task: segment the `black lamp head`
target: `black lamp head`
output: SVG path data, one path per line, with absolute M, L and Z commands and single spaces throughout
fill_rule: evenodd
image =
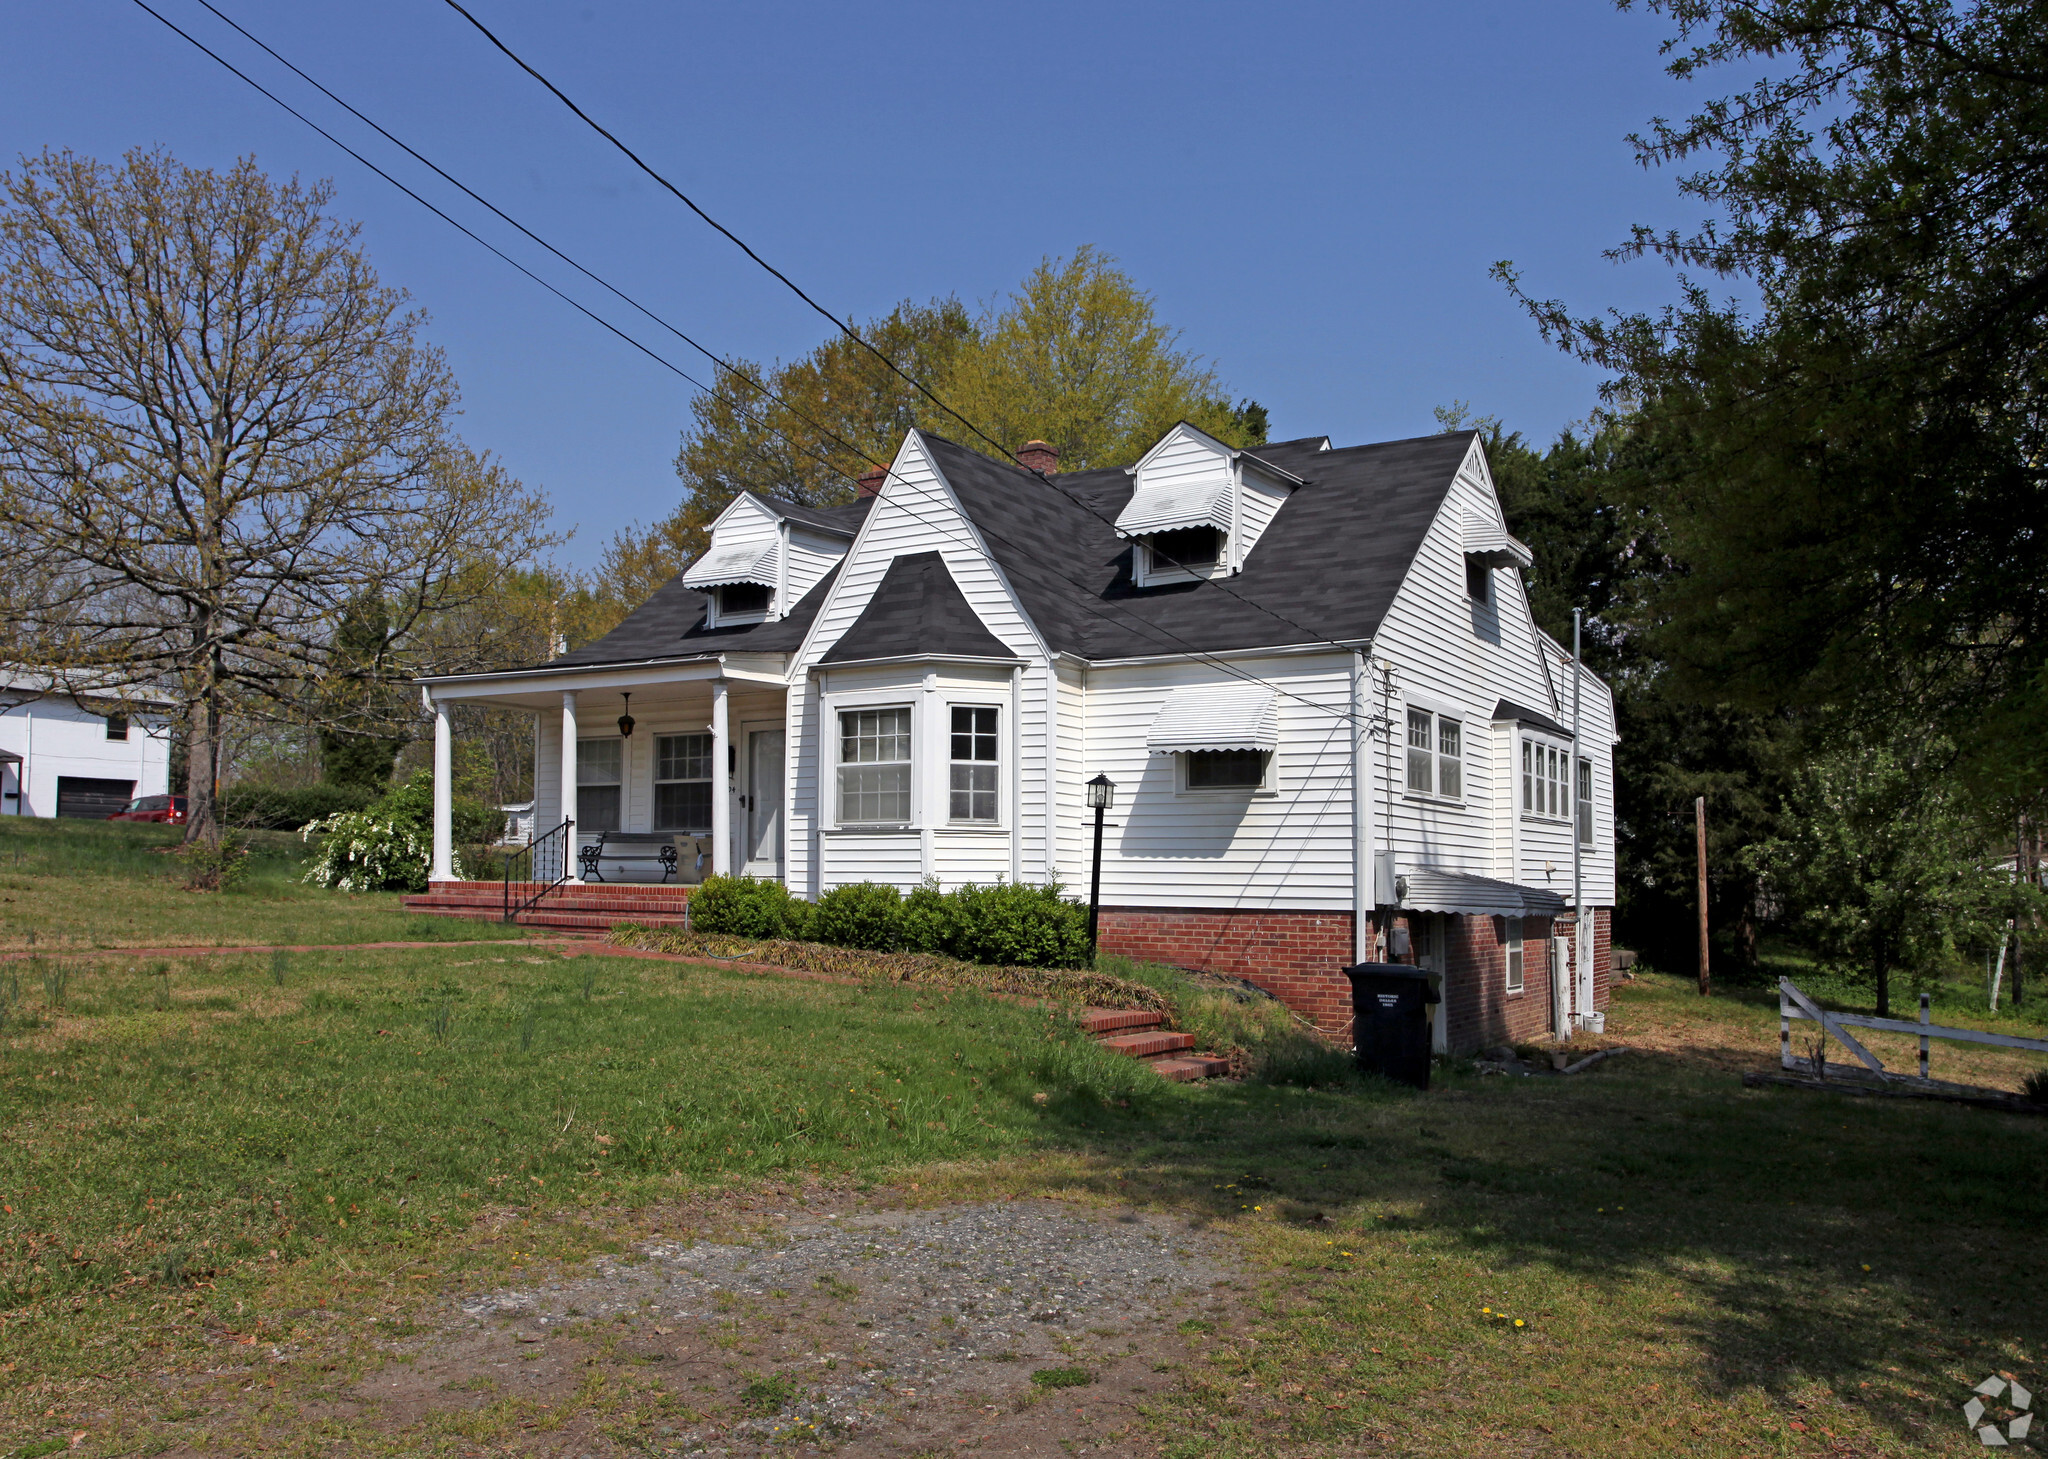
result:
M 636 722 L 630 714 L 630 693 L 625 691 L 622 695 L 625 711 L 617 721 L 619 730 L 622 737 L 631 737 Z

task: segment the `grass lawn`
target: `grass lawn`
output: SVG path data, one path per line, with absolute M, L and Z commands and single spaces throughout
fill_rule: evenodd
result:
M 136 823 L 0 817 L 0 952 L 25 949 L 33 932 L 38 947 L 83 948 L 469 940 L 527 935 L 502 925 L 407 914 L 399 894 L 345 895 L 307 886 L 301 881 L 307 849 L 294 834 L 259 832 L 246 836 L 251 853 L 244 882 L 225 894 L 197 894 L 186 890 L 180 862 L 169 852 L 181 841 L 182 828 Z
M 1982 1452 L 1959 1412 L 1971 1386 L 1995 1370 L 2048 1389 L 2041 1229 L 2048 1214 L 2048 1122 L 1957 1107 L 1741 1088 L 1736 1072 L 1776 1057 L 1775 999 L 1753 991 L 1699 1000 L 1681 980 L 1647 976 L 1618 988 L 1609 1030 L 1638 1049 L 1571 1079 L 1482 1078 L 1458 1068 L 1426 1096 L 1367 1086 L 1173 1085 L 1090 1044 L 1049 1012 L 970 994 L 799 982 L 688 965 L 488 944 L 438 949 L 191 960 L 157 975 L 117 958 L 79 960 L 61 989 L 30 965 L 0 1058 L 0 1456 L 84 1434 L 73 1453 L 538 1453 L 572 1410 L 661 1453 L 631 1417 L 652 1400 L 627 1347 L 597 1349 L 577 1393 L 546 1414 L 504 1400 L 452 1423 L 344 1402 L 362 1376 L 408 1360 L 390 1339 L 438 1331 L 451 1293 L 562 1274 L 661 1225 L 744 1226 L 750 1196 L 867 1188 L 870 1201 L 917 1206 L 1019 1194 L 1149 1209 L 1213 1228 L 1240 1254 L 1248 1295 L 1184 1326 L 1185 1348 L 1123 1452 L 1195 1456 L 1348 1454 L 1909 1455 Z M 2003 1054 L 1941 1050 L 1935 1072 L 1971 1080 Z

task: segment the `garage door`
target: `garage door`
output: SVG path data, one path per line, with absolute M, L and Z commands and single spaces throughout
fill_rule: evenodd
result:
M 59 776 L 57 791 L 57 817 L 104 819 L 123 809 L 133 796 L 134 781 Z

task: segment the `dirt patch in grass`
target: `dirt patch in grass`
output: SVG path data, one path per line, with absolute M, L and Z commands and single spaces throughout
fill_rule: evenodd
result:
M 813 1187 L 637 1213 L 645 1239 L 577 1270 L 533 1271 L 534 1281 L 458 1293 L 367 1336 L 384 1357 L 349 1381 L 322 1382 L 323 1345 L 252 1353 L 234 1397 L 181 1395 L 171 1407 L 207 1421 L 216 1448 L 230 1434 L 251 1445 L 326 1432 L 360 1452 L 438 1452 L 443 1445 L 527 1454 L 712 1453 L 750 1456 L 821 1444 L 837 1454 L 1151 1452 L 1155 1444 L 1136 1431 L 1143 1409 L 1169 1395 L 1196 1339 L 1241 1323 L 1244 1292 L 1222 1242 L 1202 1227 L 1152 1214 L 1042 1200 L 999 1200 L 907 1210 L 887 1203 L 909 1192 L 824 1192 Z M 275 1404 L 274 1374 L 288 1366 L 296 1402 Z

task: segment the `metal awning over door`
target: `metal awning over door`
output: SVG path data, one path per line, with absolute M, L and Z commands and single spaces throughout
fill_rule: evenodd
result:
M 1567 910 L 1566 900 L 1557 893 L 1471 874 L 1432 868 L 1403 869 L 1398 878 L 1399 905 L 1407 910 L 1476 915 L 1554 918 Z

